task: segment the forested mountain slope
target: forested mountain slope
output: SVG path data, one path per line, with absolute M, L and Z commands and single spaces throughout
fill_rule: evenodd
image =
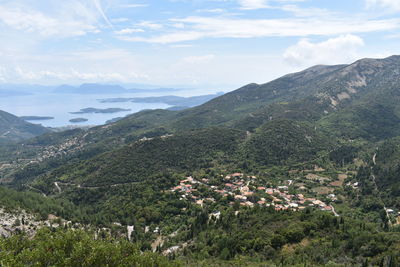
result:
M 45 133 L 50 131 L 42 126 L 29 123 L 23 120 L 18 117 L 4 111 L 0 111 L 0 143 L 13 142 L 25 140 Z
M 368 93 L 380 91 L 399 84 L 400 62 L 400 56 L 393 56 L 385 59 L 363 59 L 349 65 L 327 66 L 317 66 L 295 74 L 290 74 L 263 85 L 251 84 L 212 100 L 200 106 L 179 113 L 174 126 L 178 128 L 194 128 L 217 124 L 223 124 L 230 125 L 234 122 L 253 113 L 260 113 L 259 109 L 268 108 L 268 104 L 284 102 L 300 102 L 309 99 L 303 104 L 297 104 L 297 108 L 306 109 L 305 105 L 310 105 L 310 98 L 314 105 L 321 106 L 322 111 L 330 112 L 349 105 Z
M 20 145 L 6 167 L 0 169 L 2 180 L 20 190 L 36 191 L 59 203 L 64 201 L 69 215 L 85 223 L 98 226 L 111 225 L 134 226 L 135 230 L 131 237 L 144 250 L 160 250 L 166 253 L 175 246 L 178 256 L 195 261 L 205 259 L 226 261 L 246 259 L 283 266 L 296 264 L 318 266 L 368 265 L 393 266 L 399 258 L 396 252 L 400 245 L 398 241 L 399 184 L 398 171 L 400 124 L 400 56 L 394 56 L 384 59 L 363 59 L 349 65 L 327 66 L 316 66 L 295 74 L 290 74 L 266 84 L 251 84 L 212 100 L 200 106 L 182 111 L 150 110 L 139 112 L 117 122 L 93 128 L 39 136 Z M 20 159 L 26 155 L 32 158 L 25 165 Z M 77 207 L 75 214 L 70 208 Z

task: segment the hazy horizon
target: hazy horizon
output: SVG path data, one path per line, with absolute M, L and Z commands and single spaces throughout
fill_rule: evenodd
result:
M 124 84 L 135 83 L 165 86 L 181 86 L 193 88 L 220 88 L 224 90 L 232 90 L 249 83 L 264 83 L 287 73 L 293 72 L 318 64 L 330 64 L 349 63 L 357 59 L 367 57 L 379 58 L 400 53 L 398 45 L 400 24 L 398 16 L 400 5 L 397 0 L 365 0 L 345 1 L 295 0 L 256 0 L 198 1 L 194 0 L 184 1 L 75 0 L 61 3 L 54 0 L 31 1 L 7 0 L 0 3 L 0 27 L 3 42 L 0 46 L 0 83 L 29 84 L 64 84 L 101 83 Z

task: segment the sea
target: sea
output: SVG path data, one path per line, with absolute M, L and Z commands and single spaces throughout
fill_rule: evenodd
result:
M 120 98 L 143 97 L 166 95 L 157 93 L 139 93 L 119 94 L 115 95 L 109 94 L 93 94 L 87 95 L 71 94 L 49 93 L 36 93 L 31 95 L 25 95 L 0 97 L 0 109 L 17 116 L 38 116 L 55 117 L 51 120 L 33 120 L 28 122 L 42 125 L 48 127 L 62 127 L 72 125 L 88 126 L 105 124 L 109 120 L 119 117 L 123 117 L 127 115 L 132 114 L 145 109 L 165 109 L 171 106 L 164 103 L 135 103 L 131 102 L 113 103 L 102 103 L 98 100 L 110 98 Z M 114 113 L 71 114 L 70 112 L 77 112 L 85 108 L 97 108 L 101 109 L 112 108 L 130 109 L 130 111 L 126 111 Z M 71 123 L 70 120 L 75 118 L 84 118 L 89 121 L 78 123 Z

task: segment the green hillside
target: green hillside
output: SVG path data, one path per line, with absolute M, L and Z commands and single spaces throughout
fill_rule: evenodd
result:
M 18 117 L 3 111 L 0 111 L 0 143 L 13 142 L 24 140 L 49 132 L 49 130 L 42 126 L 29 123 L 23 120 Z
M 250 84 L 196 107 L 180 111 L 148 110 L 139 112 L 113 123 L 88 129 L 46 134 L 34 138 L 14 147 L 3 147 L 3 162 L 0 169 L 1 181 L 20 191 L 37 191 L 47 196 L 15 191 L 4 191 L 10 198 L 10 207 L 19 206 L 40 213 L 54 212 L 94 227 L 108 227 L 114 229 L 116 234 L 125 235 L 126 226 L 133 226 L 135 230 L 131 237 L 141 251 L 161 251 L 184 262 L 188 266 L 206 266 L 215 265 L 240 266 L 395 266 L 398 260 L 400 213 L 399 177 L 400 139 L 400 56 L 394 56 L 384 59 L 364 59 L 348 65 L 328 66 L 316 66 L 301 72 L 288 75 L 265 84 Z M 106 247 L 115 240 L 98 240 L 100 245 Z M 24 246 L 32 249 L 32 244 L 25 240 Z M 69 237 L 69 231 L 58 233 Z M 173 253 L 166 253 L 172 248 L 177 250 Z M 25 203 L 24 198 L 33 200 Z M 165 258 L 155 258 L 161 262 Z
M 289 120 L 274 120 L 258 128 L 248 141 L 244 144 L 244 149 L 246 152 L 246 158 L 262 166 L 289 165 L 300 162 L 307 162 L 317 157 L 318 153 L 322 153 L 327 150 L 333 142 L 331 143 L 329 139 L 318 132 L 312 126 L 305 123 L 297 122 Z
M 208 168 L 212 166 L 212 162 L 221 154 L 226 157 L 233 156 L 239 142 L 244 136 L 243 132 L 235 130 L 219 128 L 212 128 L 203 130 L 183 133 L 170 136 L 159 137 L 149 140 L 145 140 L 137 141 L 123 148 L 102 154 L 79 165 L 67 165 L 62 167 L 50 175 L 57 178 L 61 181 L 65 181 L 77 183 L 84 185 L 108 185 L 112 184 L 136 182 L 150 178 L 156 174 L 169 171 L 178 172 L 192 171 L 203 168 Z

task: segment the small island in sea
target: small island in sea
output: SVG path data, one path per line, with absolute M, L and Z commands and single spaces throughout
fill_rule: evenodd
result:
M 72 118 L 74 119 L 70 119 L 69 122 L 73 123 L 77 123 L 86 122 L 89 120 L 85 118 Z
M 36 121 L 49 120 L 53 120 L 54 118 L 55 117 L 45 116 L 20 116 L 21 119 L 28 121 Z
M 120 112 L 131 111 L 131 109 L 113 108 L 100 109 L 98 108 L 84 108 L 77 112 L 70 112 L 70 114 L 83 114 L 100 113 L 116 113 Z

